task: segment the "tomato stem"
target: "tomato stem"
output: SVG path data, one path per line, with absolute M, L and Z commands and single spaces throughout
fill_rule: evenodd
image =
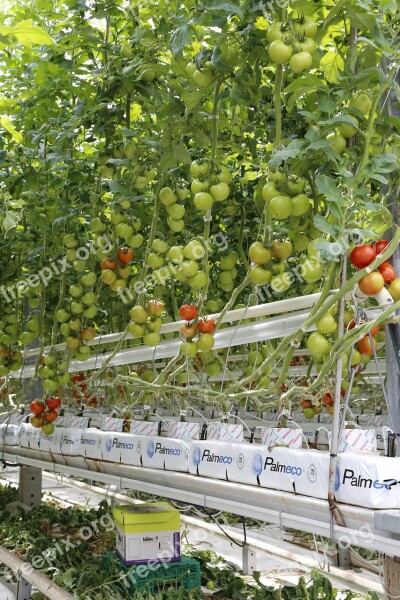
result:
M 281 141 L 282 129 L 282 113 L 281 98 L 283 78 L 283 65 L 277 65 L 275 75 L 275 81 L 273 97 L 275 117 L 275 131 L 274 148 L 276 148 L 280 145 Z

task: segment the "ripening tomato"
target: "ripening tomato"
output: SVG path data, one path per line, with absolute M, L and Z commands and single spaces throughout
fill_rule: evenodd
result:
M 44 423 L 44 419 L 42 415 L 38 416 L 34 416 L 30 418 L 30 423 L 33 427 L 37 428 L 41 428 L 42 427 Z
M 133 250 L 129 247 L 126 246 L 119 249 L 118 248 L 117 255 L 118 259 L 120 263 L 125 264 L 130 264 L 133 259 L 134 255 L 134 254 Z
M 379 293 L 383 289 L 385 282 L 383 277 L 379 271 L 373 271 L 361 279 L 358 285 L 362 293 L 369 296 L 373 296 Z
M 366 244 L 355 247 L 350 254 L 350 260 L 352 264 L 355 268 L 360 269 L 364 268 L 370 264 L 374 260 L 376 256 L 376 252 L 372 244 Z
M 388 290 L 391 295 L 395 301 L 396 301 L 400 300 L 400 277 L 396 277 L 390 284 L 388 288 Z
M 50 409 L 45 412 L 43 416 L 44 417 L 44 421 L 45 423 L 49 423 L 53 422 L 57 419 L 59 415 L 57 411 L 52 409 Z
M 368 356 L 372 356 L 373 354 L 373 349 L 369 336 L 367 335 L 362 338 L 357 344 L 357 348 L 361 354 Z M 372 337 L 375 348 L 377 347 L 377 343 L 374 337 L 373 339 Z
M 213 333 L 215 329 L 215 324 L 216 326 L 214 319 L 206 319 L 206 320 L 198 322 L 197 327 L 198 331 L 202 333 Z
M 379 255 L 383 253 L 386 248 L 389 244 L 389 242 L 385 240 L 380 240 L 376 242 L 375 246 L 376 250 L 376 254 Z
M 101 269 L 104 270 L 113 270 L 116 268 L 117 264 L 115 260 L 114 260 L 109 257 L 104 257 L 101 261 Z
M 306 399 L 302 399 L 300 402 L 300 406 L 304 409 L 305 408 L 312 408 L 312 404 L 311 400 Z
M 35 415 L 40 415 L 44 412 L 45 408 L 45 407 L 44 403 L 38 400 L 34 400 L 30 405 L 30 411 Z
M 195 337 L 197 333 L 197 329 L 195 324 L 190 325 L 184 324 L 180 329 L 180 335 L 181 339 L 191 339 Z
M 249 249 L 249 257 L 252 262 L 258 265 L 263 265 L 270 262 L 271 258 L 271 251 L 265 247 L 261 242 L 253 242 Z
M 378 271 L 380 272 L 383 277 L 385 284 L 389 285 L 396 277 L 396 274 L 394 269 L 392 265 L 388 262 L 384 262 L 378 267 Z
M 198 313 L 198 310 L 196 306 L 192 305 L 185 304 L 181 306 L 179 310 L 179 314 L 182 319 L 186 321 L 190 321 L 196 318 Z
M 164 302 L 155 300 L 151 300 L 148 302 L 147 309 L 148 313 L 153 317 L 157 317 L 161 316 L 164 310 Z
M 370 331 L 371 335 L 374 337 L 378 334 L 380 329 L 379 325 L 377 325 L 373 327 Z

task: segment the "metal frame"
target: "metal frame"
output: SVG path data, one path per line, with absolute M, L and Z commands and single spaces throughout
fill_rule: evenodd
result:
M 187 473 L 183 473 L 122 465 L 75 456 L 54 455 L 24 448 L 6 447 L 2 458 L 8 462 L 45 469 L 52 472 L 116 485 L 120 489 L 132 489 L 147 493 L 166 497 L 197 506 L 223 511 L 307 532 L 321 535 L 339 543 L 343 546 L 354 545 L 384 553 L 393 556 L 400 556 L 400 535 L 390 531 L 383 531 L 375 528 L 375 513 L 384 512 L 350 505 L 338 504 L 339 509 L 348 527 L 332 526 L 328 502 L 323 500 L 270 489 L 194 476 Z M 392 518 L 400 518 L 400 511 L 391 511 Z

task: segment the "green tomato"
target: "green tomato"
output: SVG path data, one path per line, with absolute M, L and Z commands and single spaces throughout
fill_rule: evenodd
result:
M 253 242 L 249 249 L 249 257 L 251 261 L 257 265 L 263 265 L 270 262 L 271 258 L 271 251 L 265 247 L 261 242 Z
M 194 276 L 188 279 L 188 282 L 192 289 L 193 290 L 197 290 L 202 288 L 206 285 L 207 281 L 207 276 L 205 272 L 203 271 L 198 271 Z
M 304 194 L 298 194 L 292 198 L 292 207 L 291 216 L 301 216 L 307 213 L 310 207 L 310 199 Z
M 335 333 L 337 331 L 338 325 L 333 315 L 328 312 L 328 313 L 323 316 L 320 320 L 316 322 L 317 329 L 321 334 L 328 335 Z
M 312 259 L 307 259 L 301 266 L 301 275 L 307 283 L 312 283 L 320 280 L 323 276 L 324 268 L 322 264 L 316 260 Z
M 266 34 L 266 38 L 269 43 L 271 43 L 276 40 L 281 40 L 284 35 L 284 23 L 281 21 L 277 21 L 272 24 L 267 30 Z
M 227 199 L 229 195 L 230 191 L 229 186 L 227 183 L 222 182 L 212 186 L 211 185 L 210 192 L 215 201 L 223 201 Z
M 215 342 L 214 337 L 212 334 L 206 333 L 205 334 L 201 334 L 196 343 L 197 349 L 200 351 L 210 351 L 213 347 Z
M 349 107 L 355 109 L 359 111 L 364 115 L 368 115 L 372 106 L 372 102 L 371 98 L 368 93 L 364 92 L 359 92 L 353 96 L 349 102 Z
M 172 232 L 177 233 L 181 232 L 184 228 L 185 224 L 183 220 L 181 219 L 173 219 L 172 217 L 168 217 L 167 222 L 167 223 L 169 227 Z
M 171 188 L 167 187 L 161 189 L 159 194 L 160 200 L 164 206 L 169 206 L 177 202 L 177 198 Z
M 310 239 L 306 234 L 302 233 L 298 235 L 297 235 L 294 240 L 294 248 L 296 252 L 301 252 L 299 253 L 306 251 L 309 244 L 311 240 Z
M 127 240 L 132 236 L 133 232 L 133 227 L 125 223 L 121 222 L 116 227 L 116 232 L 117 236 L 121 237 L 122 239 Z
M 200 192 L 195 195 L 194 200 L 194 204 L 197 209 L 203 211 L 205 211 L 209 209 L 213 206 L 214 200 L 213 196 L 209 193 L 205 192 Z
M 189 278 L 194 276 L 199 270 L 199 265 L 196 261 L 192 260 L 186 260 L 182 262 L 181 266 L 181 270 L 184 275 Z
M 308 52 L 312 55 L 314 53 L 317 47 L 315 40 L 310 37 L 308 37 L 303 40 L 305 41 L 300 42 L 300 46 L 302 50 Z
M 161 239 L 155 238 L 152 243 L 152 250 L 158 254 L 163 254 L 167 252 L 169 248 L 169 247 L 168 243 Z
M 268 49 L 268 53 L 271 60 L 276 64 L 283 64 L 287 63 L 290 59 L 292 55 L 293 51 L 292 47 L 290 45 L 286 45 L 281 39 L 275 39 L 270 45 Z
M 195 342 L 187 341 L 181 343 L 179 352 L 184 355 L 186 355 L 189 357 L 195 357 L 197 353 L 197 346 Z
M 283 293 L 289 289 L 292 282 L 292 278 L 290 273 L 283 273 L 272 278 L 271 277 L 270 285 L 273 291 L 279 293 Z
M 205 253 L 205 249 L 200 241 L 196 240 L 192 240 L 184 247 L 183 251 L 184 257 L 191 260 L 200 260 L 204 257 Z
M 186 211 L 184 206 L 181 205 L 177 203 L 174 204 L 166 208 L 168 214 L 172 219 L 177 220 L 181 220 L 184 215 Z
M 214 78 L 213 74 L 209 68 L 205 68 L 201 70 L 196 69 L 193 74 L 193 80 L 199 88 L 205 89 L 206 88 L 213 82 Z
M 182 263 L 184 258 L 183 250 L 183 246 L 173 246 L 168 250 L 167 255 L 168 260 L 177 265 Z
M 187 75 L 189 78 L 193 78 L 193 75 L 194 73 L 197 69 L 196 64 L 192 62 L 188 62 L 185 69 Z
M 149 314 L 148 313 L 142 306 L 138 305 L 136 305 L 130 309 L 130 316 L 132 320 L 136 323 L 140 324 L 144 324 L 149 318 Z
M 331 132 L 331 133 L 327 135 L 326 139 L 330 142 L 332 146 L 335 151 L 336 152 L 340 154 L 341 153 L 345 150 L 347 146 L 345 137 L 337 132 Z
M 162 266 L 163 266 L 165 262 L 164 258 L 160 255 L 154 252 L 153 252 L 148 255 L 147 260 L 147 265 L 153 270 L 158 269 Z
M 303 38 L 315 38 L 317 34 L 318 28 L 317 24 L 312 17 L 308 16 L 303 16 L 293 23 L 293 28 L 295 32 Z
M 272 271 L 265 269 L 258 265 L 255 266 L 250 269 L 250 278 L 251 282 L 255 285 L 261 286 L 265 285 L 269 283 L 272 277 Z
M 291 216 L 292 208 L 292 199 L 288 196 L 279 195 L 271 199 L 270 204 L 270 212 L 271 218 L 278 220 L 285 220 Z
M 220 260 L 220 265 L 219 265 L 222 270 L 228 270 L 228 271 L 232 270 L 235 266 L 239 258 L 238 253 L 234 251 L 230 251 L 227 255 L 222 257 Z
M 146 333 L 143 337 L 143 343 L 148 346 L 153 347 L 157 346 L 160 342 L 161 339 L 159 334 L 156 332 L 149 332 L 151 333 Z
M 262 197 L 265 202 L 267 202 L 273 198 L 274 197 L 279 195 L 279 193 L 277 189 L 276 190 L 275 182 L 268 182 L 263 186 L 262 191 Z
M 82 276 L 81 281 L 82 282 L 84 286 L 88 287 L 92 286 L 96 283 L 97 279 L 97 277 L 95 273 L 93 272 L 89 272 Z
M 289 67 L 293 73 L 298 74 L 305 72 L 310 70 L 313 61 L 312 56 L 308 51 L 303 50 L 295 54 L 290 58 L 289 63 Z
M 307 347 L 313 355 L 320 356 L 328 355 L 331 349 L 332 345 L 327 339 L 324 335 L 316 331 L 317 332 L 312 332 L 309 336 L 307 340 Z

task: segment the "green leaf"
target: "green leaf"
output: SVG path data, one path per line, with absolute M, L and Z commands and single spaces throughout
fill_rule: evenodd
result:
M 282 163 L 290 158 L 295 158 L 300 155 L 304 146 L 304 142 L 300 140 L 293 140 L 289 145 L 282 149 L 277 151 L 269 162 L 270 169 L 275 169 L 279 167 Z
M 11 229 L 15 228 L 17 226 L 19 219 L 18 215 L 15 213 L 7 211 L 5 214 L 2 224 L 3 229 L 6 233 Z
M 317 188 L 320 192 L 326 196 L 327 201 L 333 201 L 340 205 L 344 203 L 344 199 L 340 190 L 338 187 L 335 179 L 329 176 L 321 175 L 316 177 L 315 182 Z
M 336 47 L 333 47 L 328 49 L 324 56 L 320 59 L 320 69 L 324 72 L 326 80 L 331 83 L 338 83 L 340 74 L 344 71 L 344 60 L 342 56 L 338 51 Z
M 53 39 L 41 28 L 33 25 L 33 21 L 31 19 L 21 22 L 16 26 L 0 26 L 0 35 L 15 37 L 17 41 L 27 48 L 31 48 L 34 45 L 54 45 L 55 43 Z
M 0 118 L 0 126 L 8 131 L 16 142 L 20 144 L 21 142 L 22 144 L 23 137 L 21 133 L 17 131 L 13 125 L 11 119 L 8 117 L 4 116 Z
M 337 227 L 333 224 L 329 223 L 327 219 L 321 215 L 317 213 L 314 217 L 314 225 L 322 232 L 328 235 L 335 236 L 337 232 Z
M 238 15 L 241 20 L 245 19 L 244 18 L 244 14 L 242 8 L 236 4 L 229 2 L 224 2 L 222 3 L 217 0 L 204 0 L 203 6 L 206 11 L 213 11 L 224 12 L 230 15 L 234 14 Z M 200 10 L 202 6 L 198 6 L 198 10 Z
M 171 39 L 171 49 L 174 55 L 178 55 L 182 53 L 183 49 L 188 45 L 190 45 L 192 40 L 192 33 L 193 29 L 191 25 L 187 23 L 177 28 L 174 32 Z
M 318 97 L 318 101 L 317 99 L 318 106 L 321 111 L 329 114 L 333 113 L 336 109 L 337 105 L 337 103 L 334 98 L 330 96 L 327 94 L 319 94 Z

